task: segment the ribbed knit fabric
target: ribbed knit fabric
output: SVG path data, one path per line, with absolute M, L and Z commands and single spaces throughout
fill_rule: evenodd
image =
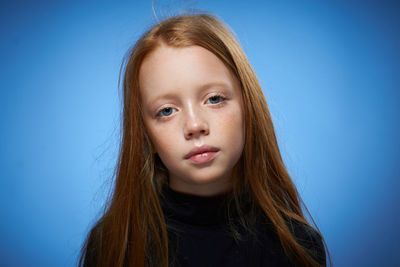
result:
M 264 215 L 250 216 L 250 205 L 244 204 L 242 208 L 244 212 L 240 215 L 234 204 L 229 202 L 229 195 L 210 197 L 201 197 L 184 194 L 174 191 L 165 185 L 161 198 L 161 204 L 166 219 L 168 234 L 170 267 L 230 267 L 293 266 L 285 254 L 272 225 Z M 292 222 L 290 226 L 298 241 L 321 263 L 326 264 L 325 253 L 321 238 L 314 230 Z M 96 239 L 97 227 L 93 227 L 88 242 L 83 266 L 88 267 L 96 266 L 98 253 Z M 241 224 L 242 219 L 249 224 L 246 228 Z M 255 217 L 256 221 L 248 220 Z
M 229 196 L 201 197 L 179 193 L 165 185 L 161 201 L 167 224 L 169 244 L 170 267 L 214 267 L 229 266 L 233 267 L 254 266 L 293 266 L 285 254 L 278 238 L 271 224 L 266 217 L 262 216 L 255 222 L 249 225 L 252 233 L 242 226 L 239 214 L 234 204 L 227 201 Z M 293 230 L 301 244 L 312 251 L 314 257 L 325 264 L 325 254 L 321 239 L 316 233 L 303 227 L 297 226 Z M 249 215 L 247 207 L 242 207 L 245 212 L 242 216 L 246 219 Z M 234 237 L 232 226 L 240 235 L 240 239 Z

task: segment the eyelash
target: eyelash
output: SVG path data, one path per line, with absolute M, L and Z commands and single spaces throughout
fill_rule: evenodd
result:
M 207 103 L 211 98 L 217 98 L 221 100 L 220 102 L 213 104 L 210 105 L 215 106 L 219 106 L 225 103 L 226 97 L 225 98 L 222 94 L 218 94 L 218 93 L 216 94 L 211 96 L 207 99 Z M 165 110 L 168 109 L 174 109 L 176 108 L 169 107 L 165 107 L 157 112 L 156 117 L 158 119 L 164 119 L 169 117 L 170 115 L 165 116 L 161 116 L 160 113 Z M 173 114 L 172 112 L 171 115 Z
M 160 113 L 165 110 L 168 109 L 175 109 L 171 107 L 166 107 L 157 112 L 156 117 L 160 119 L 162 119 L 168 117 L 170 116 L 161 116 Z
M 212 96 L 207 99 L 207 101 L 211 99 L 212 98 L 217 98 L 221 99 L 221 102 L 219 102 L 215 104 L 212 105 L 218 105 L 224 102 L 226 99 L 223 95 L 220 94 L 216 94 Z

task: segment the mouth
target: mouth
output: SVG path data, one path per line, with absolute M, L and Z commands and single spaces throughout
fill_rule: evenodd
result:
M 200 164 L 208 162 L 214 159 L 217 155 L 219 151 L 219 149 L 215 147 L 204 145 L 202 146 L 193 148 L 189 153 L 185 155 L 184 159 L 188 160 L 192 163 L 196 164 Z

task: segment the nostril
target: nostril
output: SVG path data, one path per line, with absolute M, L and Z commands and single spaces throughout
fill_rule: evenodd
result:
M 203 121 L 193 120 L 194 121 L 187 122 L 187 123 L 184 128 L 184 132 L 185 136 L 187 139 L 194 138 L 195 136 L 208 135 L 209 133 L 208 125 L 207 123 Z

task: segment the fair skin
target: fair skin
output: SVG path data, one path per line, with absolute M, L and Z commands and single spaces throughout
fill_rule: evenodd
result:
M 238 161 L 242 153 L 244 145 L 244 122 L 243 105 L 239 81 L 219 58 L 209 51 L 199 46 L 192 46 L 181 48 L 170 47 L 163 44 L 146 56 L 140 68 L 139 81 L 143 112 L 143 119 L 150 139 L 161 160 L 169 172 L 169 184 L 171 188 L 179 192 L 202 196 L 210 196 L 225 193 L 231 189 L 232 169 Z M 194 149 L 203 149 L 194 151 L 193 155 L 188 155 Z

